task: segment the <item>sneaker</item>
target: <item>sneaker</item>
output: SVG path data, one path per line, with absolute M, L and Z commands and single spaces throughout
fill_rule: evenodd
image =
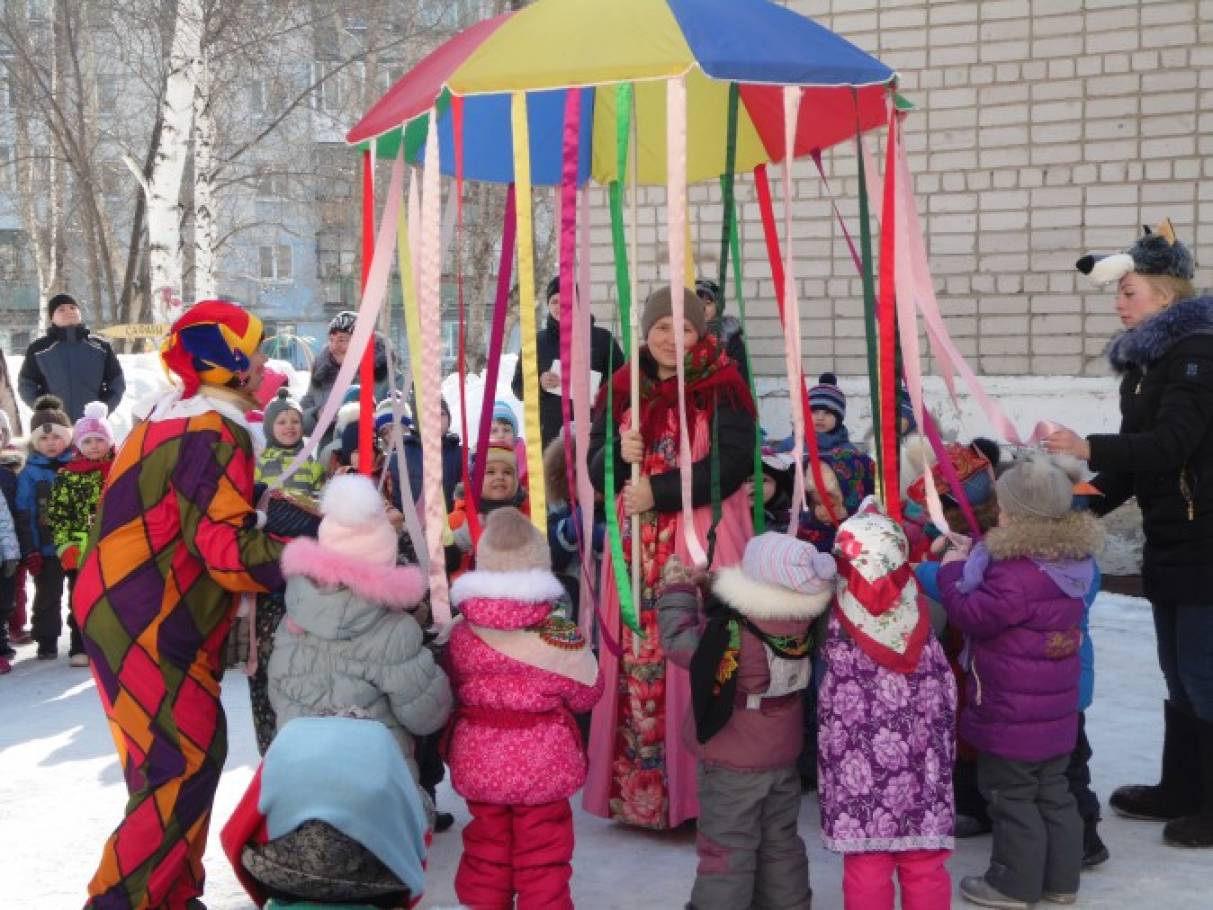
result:
M 44 650 L 40 647 L 35 655 L 38 660 L 56 660 L 59 655 L 57 649 Z
M 1110 857 L 1110 852 L 1098 834 L 1095 823 L 1089 823 L 1084 828 L 1082 868 L 1091 868 L 1106 862 Z
M 90 664 L 90 659 L 86 653 L 80 652 L 82 653 L 71 654 L 69 662 L 71 667 L 78 668 L 87 668 Z
M 1069 893 L 1047 892 L 1042 893 L 1042 900 L 1051 903 L 1063 905 L 1070 905 L 1076 903 L 1077 899 L 1077 893 Z
M 962 879 L 960 883 L 961 894 L 970 902 L 979 906 L 994 908 L 998 910 L 1031 910 L 1032 904 L 1028 902 L 1016 899 L 1003 894 L 991 885 L 981 876 L 970 876 Z

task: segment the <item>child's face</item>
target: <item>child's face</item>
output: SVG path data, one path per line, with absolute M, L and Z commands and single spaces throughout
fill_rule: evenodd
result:
M 776 493 L 777 486 L 775 480 L 768 475 L 764 474 L 762 484 L 762 494 L 764 504 L 769 503 Z
M 518 482 L 516 470 L 508 464 L 500 461 L 492 461 L 486 465 L 482 498 L 496 502 L 509 500 L 514 496 L 517 490 Z
M 507 421 L 502 421 L 494 420 L 491 425 L 490 434 L 490 443 L 511 446 L 515 445 L 515 435 L 513 427 Z
M 273 437 L 284 446 L 291 446 L 302 440 L 303 430 L 301 415 L 293 410 L 285 410 L 276 417 L 273 426 Z
M 80 444 L 79 450 L 83 457 L 89 460 L 98 461 L 103 460 L 109 452 L 109 446 L 105 439 L 98 437 L 89 437 Z
M 822 408 L 814 408 L 811 413 L 815 431 L 819 433 L 828 433 L 834 431 L 838 424 L 837 417 L 829 410 Z
M 66 449 L 68 445 L 59 434 L 43 434 L 36 439 L 34 443 L 35 451 L 44 456 L 50 458 L 55 458 L 62 454 Z

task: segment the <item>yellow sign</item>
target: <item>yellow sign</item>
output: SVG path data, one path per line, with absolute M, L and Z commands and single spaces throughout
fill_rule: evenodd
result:
M 121 339 L 160 338 L 168 335 L 171 328 L 169 324 L 148 323 L 144 324 L 121 324 L 100 329 L 99 333 L 114 339 Z

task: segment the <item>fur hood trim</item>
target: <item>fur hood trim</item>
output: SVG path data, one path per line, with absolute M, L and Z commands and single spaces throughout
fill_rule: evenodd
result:
M 991 558 L 995 560 L 1007 560 L 1026 557 L 1051 562 L 1082 559 L 1094 556 L 1103 548 L 1104 529 L 1096 517 L 1088 512 L 1072 512 L 1058 520 L 1015 519 L 1010 525 L 991 529 L 984 539 Z
M 554 602 L 565 594 L 564 585 L 549 571 L 538 569 L 520 571 L 503 572 L 491 571 L 471 571 L 460 576 L 450 588 L 451 606 L 456 606 L 465 601 L 474 598 L 498 599 L 530 603 Z
M 824 612 L 833 597 L 833 585 L 818 593 L 803 593 L 756 580 L 748 576 L 737 565 L 720 570 L 716 575 L 712 588 L 713 592 L 719 599 L 751 620 L 810 620 Z
M 427 581 L 416 566 L 385 566 L 356 559 L 325 548 L 312 538 L 297 538 L 286 545 L 281 558 L 281 569 L 285 577 L 303 576 L 321 587 L 330 588 L 340 586 L 368 601 L 380 604 L 391 610 L 407 610 L 417 605 L 426 594 Z
M 1213 297 L 1205 296 L 1180 301 L 1151 317 L 1136 327 L 1117 336 L 1110 342 L 1107 353 L 1109 362 L 1116 371 L 1122 373 L 1134 368 L 1146 367 L 1158 361 L 1182 340 L 1195 335 L 1213 335 Z

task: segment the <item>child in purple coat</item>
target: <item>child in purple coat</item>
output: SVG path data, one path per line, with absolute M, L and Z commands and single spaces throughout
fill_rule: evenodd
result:
M 949 910 L 952 890 L 946 862 L 953 845 L 954 811 L 952 774 L 955 746 L 956 687 L 942 648 L 931 632 L 928 611 L 908 564 L 909 543 L 902 529 L 869 500 L 839 527 L 834 546 L 839 579 L 823 653 L 827 666 L 818 701 L 818 779 L 823 837 L 827 849 L 844 854 L 844 899 L 847 910 L 892 910 L 895 903 L 894 876 L 900 884 L 902 907 L 915 910 Z
M 963 878 L 960 891 L 970 902 L 983 906 L 1025 910 L 1038 900 L 1067 904 L 1076 900 L 1083 852 L 1083 827 L 1065 774 L 1077 736 L 1081 631 L 1085 597 L 1097 569 L 1093 557 L 1102 543 L 1102 528 L 1091 514 L 1071 510 L 1073 479 L 1060 463 L 1036 453 L 1016 463 L 997 480 L 999 523 L 965 559 L 960 549 L 946 556 L 939 574 L 940 594 L 950 623 L 968 637 L 968 700 L 960 722 L 960 735 L 978 751 L 978 784 L 988 801 L 993 827 L 992 857 L 986 875 Z

